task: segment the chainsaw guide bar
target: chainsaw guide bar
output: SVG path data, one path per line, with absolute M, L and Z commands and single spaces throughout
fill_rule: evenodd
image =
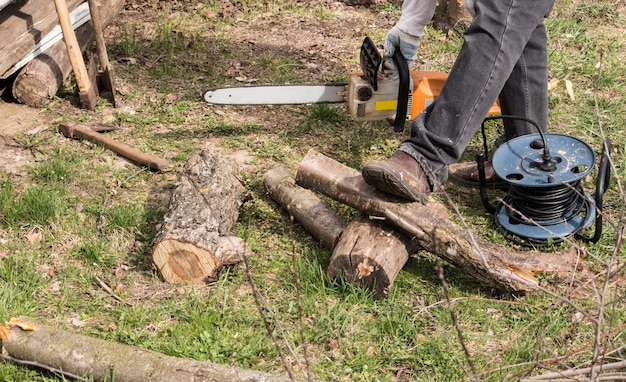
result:
M 253 85 L 234 87 L 217 88 L 207 91 L 204 95 L 205 101 L 211 104 L 226 105 L 290 105 L 324 103 L 341 103 L 345 102 L 344 96 L 346 83 L 331 83 L 318 85 L 313 84 L 309 85 L 296 84 L 272 85 Z

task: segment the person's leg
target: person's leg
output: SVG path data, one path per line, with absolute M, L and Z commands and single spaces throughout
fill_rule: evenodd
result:
M 547 131 L 548 113 L 548 66 L 547 43 L 545 27 L 541 22 L 534 31 L 522 54 L 513 69 L 500 94 L 500 105 L 502 114 L 529 119 L 537 123 L 543 132 Z M 537 133 L 537 128 L 531 124 L 521 120 L 509 119 L 504 119 L 505 135 L 507 140 L 526 134 Z
M 536 32 L 544 17 L 552 7 L 554 0 L 476 0 L 476 16 L 464 36 L 465 42 L 449 75 L 446 83 L 439 96 L 412 124 L 411 137 L 399 146 L 399 150 L 408 154 L 419 162 L 428 176 L 432 188 L 436 189 L 447 177 L 447 165 L 457 161 L 494 102 L 502 90 L 529 42 Z
M 500 103 L 501 111 L 504 116 L 520 117 L 536 122 L 543 131 L 547 131 L 548 109 L 548 66 L 547 43 L 545 27 L 542 23 L 538 25 L 513 69 L 500 94 Z M 480 186 L 477 162 L 451 163 L 448 168 L 449 177 L 456 182 L 467 186 L 476 187 Z M 504 118 L 505 141 L 522 135 L 539 132 L 535 126 L 520 119 Z M 499 179 L 496 175 L 490 161 L 486 161 L 485 166 L 485 185 L 489 187 L 507 188 L 509 184 Z

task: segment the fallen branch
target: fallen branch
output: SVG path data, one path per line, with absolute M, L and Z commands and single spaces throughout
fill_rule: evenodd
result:
M 268 171 L 264 175 L 264 184 L 272 199 L 278 203 L 281 207 L 310 233 L 314 237 L 318 239 L 327 248 L 331 250 L 334 248 L 336 240 L 344 229 L 346 224 L 333 210 L 314 193 L 295 184 L 295 180 L 286 167 L 278 167 Z
M 188 359 L 172 357 L 136 347 L 107 341 L 72 333 L 38 323 L 29 318 L 21 318 L 12 320 L 0 332 L 3 346 L 11 357 L 36 365 L 46 365 L 48 370 L 62 370 L 70 375 L 83 376 L 95 381 L 138 382 L 148 381 L 155 382 L 197 382 L 201 381 L 210 382 L 216 381 L 225 382 L 282 382 L 293 381 L 289 378 L 257 371 Z
M 324 194 L 338 201 L 358 209 L 370 215 L 385 218 L 386 222 L 402 230 L 427 251 L 455 265 L 485 283 L 500 290 L 510 292 L 535 290 L 539 288 L 539 282 L 535 276 L 539 273 L 548 273 L 564 280 L 570 280 L 574 274 L 581 275 L 585 273 L 575 251 L 568 251 L 549 253 L 511 250 L 488 241 L 459 226 L 437 211 L 419 203 L 410 203 L 393 198 L 376 190 L 365 182 L 359 172 L 311 150 L 302 161 L 296 175 L 296 182 L 302 186 Z
M 332 253 L 327 271 L 328 279 L 340 282 L 345 281 L 373 292 L 373 297 L 379 299 L 387 296 L 395 279 L 411 254 L 418 250 L 418 245 L 403 233 L 380 220 L 371 220 L 368 216 L 358 213 L 347 225 L 318 195 L 295 184 L 295 180 L 286 168 L 279 167 L 267 172 L 264 176 L 264 182 L 272 198 L 278 203 L 313 236 L 319 239 Z

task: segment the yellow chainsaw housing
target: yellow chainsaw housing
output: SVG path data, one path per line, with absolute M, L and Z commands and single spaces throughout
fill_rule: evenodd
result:
M 359 121 L 386 120 L 393 120 L 396 114 L 399 80 L 382 75 L 378 76 L 378 90 L 374 91 L 368 80 L 363 79 L 361 74 L 350 74 L 346 88 L 345 96 L 348 112 L 353 119 Z M 446 72 L 432 71 L 415 71 L 410 71 L 409 95 L 406 120 L 412 120 L 434 100 L 439 95 L 448 76 Z M 500 114 L 500 108 L 497 101 L 492 107 L 488 114 Z

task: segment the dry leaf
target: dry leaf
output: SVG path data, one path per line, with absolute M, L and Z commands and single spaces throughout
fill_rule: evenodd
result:
M 567 92 L 569 96 L 572 100 L 575 100 L 575 97 L 573 89 L 573 85 L 571 81 L 569 80 L 565 80 L 566 88 Z
M 339 348 L 339 342 L 335 339 L 334 339 L 330 341 L 329 345 L 328 345 L 331 350 L 338 350 Z
M 548 89 L 549 91 L 553 90 L 560 84 L 560 80 L 558 79 L 553 79 L 555 80 L 551 80 L 548 85 Z

